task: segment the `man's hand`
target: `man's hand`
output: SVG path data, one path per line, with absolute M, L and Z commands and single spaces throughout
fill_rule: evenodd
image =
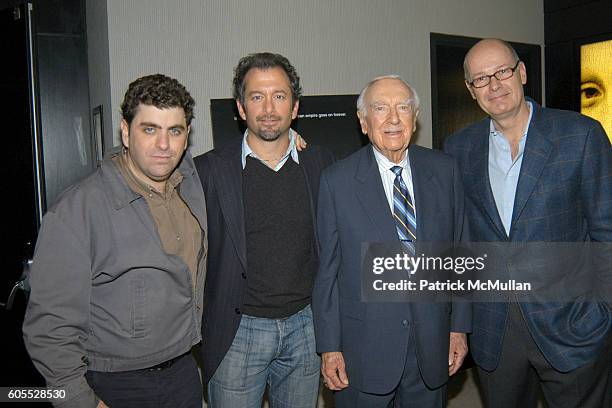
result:
M 97 408 L 110 408 L 101 400 L 100 400 L 97 406 Z
M 300 134 L 299 134 L 294 130 L 293 130 L 295 137 L 295 145 L 298 152 L 302 151 L 303 150 L 307 147 L 308 144 L 307 144 L 306 140 L 303 139 Z
M 348 387 L 349 383 L 347 375 L 346 375 L 344 358 L 341 352 L 324 352 L 322 355 L 322 365 L 321 370 L 325 386 L 331 390 L 338 391 Z
M 455 374 L 461 366 L 463 362 L 468 350 L 467 341 L 467 337 L 465 333 L 450 332 L 449 356 L 448 360 L 449 364 L 449 377 Z

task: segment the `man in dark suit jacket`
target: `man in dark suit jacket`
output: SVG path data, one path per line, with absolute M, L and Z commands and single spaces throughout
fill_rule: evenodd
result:
M 208 385 L 209 407 L 261 407 L 264 390 L 268 383 L 271 406 L 314 407 L 318 396 L 320 359 L 315 350 L 312 317 L 310 306 L 312 287 L 318 264 L 315 227 L 316 204 L 321 170 L 334 160 L 329 151 L 313 146 L 298 154 L 295 144 L 296 136 L 290 128 L 291 122 L 297 115 L 301 91 L 298 74 L 286 58 L 278 54 L 260 53 L 242 58 L 235 69 L 234 95 L 241 118 L 246 121 L 247 129 L 243 139 L 232 142 L 219 151 L 214 150 L 195 159 L 206 197 L 209 225 L 208 273 L 205 287 L 203 319 L 203 344 L 204 382 Z
M 471 305 L 467 303 L 452 305 L 447 302 L 370 302 L 362 298 L 361 259 L 362 244 L 370 242 L 398 242 L 399 237 L 408 247 L 416 241 L 431 242 L 435 241 L 456 242 L 462 238 L 464 218 L 464 200 L 460 177 L 453 160 L 444 154 L 417 146 L 408 146 L 416 125 L 419 103 L 415 90 L 398 76 L 392 75 L 373 79 L 361 93 L 357 105 L 362 131 L 369 136 L 371 144 L 325 170 L 321 179 L 317 223 L 321 262 L 313 293 L 313 305 L 317 349 L 322 355 L 322 371 L 325 384 L 335 392 L 336 407 L 387 407 L 393 400 L 396 407 L 441 407 L 446 405 L 446 381 L 460 366 L 467 351 L 466 334 L 471 328 Z M 396 224 L 395 218 L 414 224 L 408 231 L 400 230 L 405 224 Z M 402 191 L 402 196 L 394 196 L 394 188 Z M 410 211 L 405 219 L 398 211 Z M 401 200 L 401 205 L 396 208 L 393 200 Z
M 500 40 L 487 39 L 476 44 L 467 54 L 464 63 L 466 85 L 472 96 L 490 117 L 448 137 L 445 149 L 457 159 L 460 165 L 466 192 L 466 212 L 473 241 L 488 242 L 494 241 L 519 243 L 540 241 L 561 242 L 612 241 L 612 153 L 608 139 L 599 123 L 577 113 L 543 108 L 524 97 L 523 86 L 526 82 L 526 68 L 510 45 Z M 514 297 L 508 302 L 474 304 L 474 332 L 470 337 L 471 354 L 479 367 L 479 375 L 487 407 L 532 407 L 536 405 L 537 383 L 541 384 L 546 400 L 551 407 L 603 407 L 606 394 L 610 395 L 610 351 L 612 311 L 606 302 L 567 301 L 563 303 L 541 302 L 520 303 Z M 562 270 L 547 282 L 551 284 L 562 277 Z M 611 297 L 607 286 L 605 295 L 609 301 Z

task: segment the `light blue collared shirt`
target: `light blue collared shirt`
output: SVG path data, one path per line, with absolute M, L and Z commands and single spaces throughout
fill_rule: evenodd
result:
M 520 140 L 518 153 L 513 162 L 512 158 L 511 147 L 509 142 L 504 136 L 502 132 L 496 130 L 493 120 L 490 121 L 489 154 L 488 159 L 488 167 L 490 184 L 498 212 L 507 235 L 509 235 L 517 186 L 519 178 L 528 131 L 533 111 L 533 107 L 531 102 L 527 102 L 529 109 L 529 115 L 526 127 Z
M 289 145 L 287 150 L 285 154 L 273 170 L 277 172 L 285 164 L 289 157 L 291 157 L 295 163 L 299 164 L 298 154 L 295 143 L 295 138 L 293 130 L 289 128 Z M 259 160 L 263 163 L 267 165 L 265 161 L 260 159 L 252 150 L 248 144 L 247 140 L 248 128 L 244 133 L 242 147 L 242 155 L 241 157 L 243 170 L 246 166 L 246 160 L 248 156 L 250 156 Z
M 390 169 L 395 166 L 402 166 L 402 171 L 401 176 L 410 194 L 413 204 L 416 218 L 416 205 L 414 197 L 414 192 L 410 164 L 407 150 L 403 159 L 397 164 L 392 162 L 373 146 L 372 147 L 378 167 L 384 190 L 391 212 L 393 214 L 393 198 L 394 182 L 396 174 Z

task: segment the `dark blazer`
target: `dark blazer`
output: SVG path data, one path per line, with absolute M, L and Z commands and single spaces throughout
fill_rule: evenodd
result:
M 317 225 L 320 247 L 320 268 L 315 282 L 312 304 L 318 352 L 342 351 L 350 385 L 364 392 L 380 394 L 390 392 L 399 383 L 404 367 L 411 326 L 414 326 L 414 337 L 419 367 L 426 384 L 431 387 L 441 386 L 448 378 L 449 332 L 469 332 L 471 328 L 471 305 L 467 303 L 453 305 L 446 302 L 417 303 L 399 302 L 366 302 L 361 300 L 361 243 L 398 241 L 396 229 L 384 190 L 372 146 L 368 145 L 352 155 L 325 170 L 321 179 Z M 440 152 L 412 145 L 408 151 L 413 180 L 417 219 L 417 235 L 419 240 L 426 241 L 458 242 L 462 237 L 464 220 L 464 198 L 459 172 L 452 158 Z
M 612 241 L 612 151 L 604 130 L 598 122 L 578 113 L 544 108 L 532 101 L 533 109 L 516 194 L 510 232 L 507 237 L 496 207 L 488 175 L 488 154 L 490 123 L 488 118 L 454 134 L 447 139 L 445 150 L 457 159 L 461 169 L 466 193 L 466 209 L 472 240 L 486 242 L 498 241 L 519 242 L 543 241 L 558 242 Z M 612 328 L 612 310 L 605 303 L 558 303 L 530 302 L 520 304 L 523 315 L 536 344 L 553 367 L 562 372 L 568 372 L 592 360 L 597 356 Z M 475 362 L 486 370 L 493 370 L 498 364 L 508 311 L 507 303 L 474 304 L 474 326 L 470 341 L 470 349 Z
M 208 266 L 204 292 L 202 332 L 203 336 L 202 348 L 204 384 L 207 384 L 232 344 L 240 322 L 244 296 L 247 286 L 247 274 L 246 243 L 243 201 L 241 153 L 242 139 L 240 138 L 218 151 L 214 150 L 195 158 L 195 164 L 201 180 L 206 199 L 209 231 Z M 299 167 L 303 170 L 307 183 L 314 226 L 320 175 L 323 168 L 333 162 L 333 155 L 327 150 L 317 146 L 310 146 L 299 154 Z

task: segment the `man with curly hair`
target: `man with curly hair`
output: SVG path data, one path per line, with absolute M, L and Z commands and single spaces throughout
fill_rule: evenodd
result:
M 130 84 L 122 105 L 121 131 L 123 151 L 106 159 L 92 175 L 68 189 L 45 215 L 38 239 L 30 280 L 32 290 L 23 327 L 25 343 L 34 363 L 46 380 L 48 387 L 65 389 L 66 399 L 51 401 L 58 407 L 202 407 L 202 391 L 198 370 L 189 350 L 201 340 L 202 293 L 206 267 L 207 235 L 205 201 L 192 158 L 186 150 L 193 113 L 194 101 L 184 86 L 176 80 L 160 74 L 141 77 Z

